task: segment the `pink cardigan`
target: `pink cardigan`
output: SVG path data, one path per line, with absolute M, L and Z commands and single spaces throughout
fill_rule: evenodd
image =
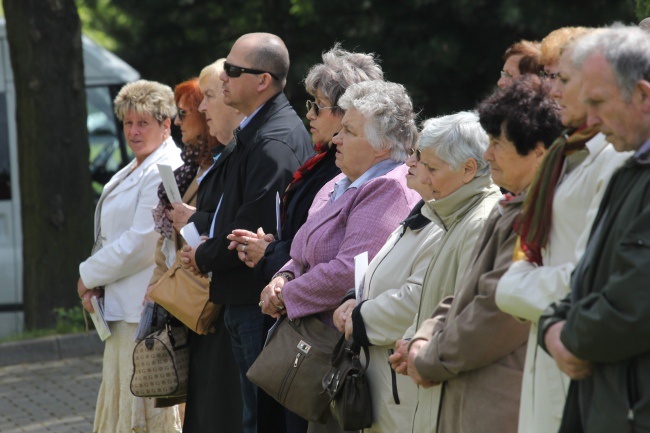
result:
M 335 183 L 345 176 L 339 175 L 325 185 L 316 196 L 310 209 L 308 219 L 296 234 L 291 247 L 291 260 L 280 270 L 293 272 L 297 278 L 284 285 L 283 296 L 289 319 L 317 314 L 322 321 L 333 326 L 333 313 L 348 290 L 354 286 L 354 256 L 367 250 L 370 262 L 393 231 L 408 215 L 411 209 L 421 198 L 417 193 L 406 186 L 405 176 L 408 168 L 403 164 L 384 175 L 370 180 L 356 188 L 350 188 L 333 203 L 328 202 Z

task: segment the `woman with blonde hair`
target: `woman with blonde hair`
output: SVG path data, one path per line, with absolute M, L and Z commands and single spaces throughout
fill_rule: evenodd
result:
M 158 203 L 157 191 L 160 180 L 157 164 L 166 164 L 175 168 L 181 165 L 180 151 L 170 136 L 171 121 L 176 113 L 172 89 L 157 82 L 141 80 L 123 86 L 114 101 L 116 115 L 122 121 L 125 137 L 136 158 L 113 176 L 104 188 L 95 211 L 95 252 L 79 266 L 78 292 L 86 309 L 92 312 L 91 296 L 104 297 L 104 314 L 111 332 L 105 344 L 102 376 L 93 431 L 103 433 L 135 431 L 142 432 L 180 432 L 180 420 L 177 408 L 154 408 L 154 400 L 134 397 L 129 390 L 133 369 L 132 355 L 135 344 L 133 339 L 140 319 L 142 303 L 154 265 L 154 249 L 159 236 L 155 229 L 152 210 Z
M 190 372 L 183 432 L 212 432 L 235 433 L 242 432 L 241 414 L 243 409 L 239 381 L 239 372 L 233 355 L 230 336 L 224 324 L 223 310 L 214 321 L 214 332 L 203 335 L 190 332 Z M 192 88 L 192 97 L 180 99 L 179 109 L 184 109 L 201 123 L 203 140 L 213 143 L 203 165 L 199 169 L 193 182 L 195 195 L 192 202 L 174 203 L 174 210 L 168 213 L 178 231 L 186 224 L 189 217 L 195 215 L 208 224 L 212 213 L 217 208 L 219 197 L 206 195 L 206 191 L 213 191 L 221 185 L 228 173 L 230 155 L 233 149 L 233 131 L 241 121 L 243 116 L 224 104 L 219 75 L 223 70 L 224 59 L 220 59 L 202 69 Z M 186 136 L 191 125 L 185 121 L 181 121 L 179 126 Z M 208 287 L 209 279 L 196 276 Z M 201 233 L 207 231 L 206 227 L 198 227 Z

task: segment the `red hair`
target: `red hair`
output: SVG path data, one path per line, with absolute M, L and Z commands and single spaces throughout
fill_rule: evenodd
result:
M 196 76 L 175 86 L 174 91 L 174 99 L 177 106 L 182 98 L 187 106 L 188 111 L 197 113 L 202 126 L 202 131 L 199 137 L 199 144 L 201 151 L 197 163 L 201 164 L 207 160 L 212 158 L 211 149 L 220 144 L 216 138 L 210 135 L 208 126 L 204 115 L 198 111 L 199 106 L 203 98 L 199 85 L 199 81 Z

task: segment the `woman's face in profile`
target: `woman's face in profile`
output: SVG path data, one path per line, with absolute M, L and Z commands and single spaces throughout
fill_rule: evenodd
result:
M 197 146 L 199 138 L 203 130 L 203 122 L 204 122 L 202 114 L 198 111 L 197 107 L 193 107 L 187 102 L 187 98 L 184 96 L 180 98 L 177 106 L 178 112 L 173 122 L 181 129 L 183 143 L 195 147 Z

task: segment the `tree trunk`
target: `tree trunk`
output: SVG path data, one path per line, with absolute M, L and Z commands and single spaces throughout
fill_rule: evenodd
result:
M 23 236 L 23 295 L 26 328 L 30 329 L 52 325 L 54 321 L 53 308 L 77 305 L 76 285 L 79 264 L 89 253 L 92 243 L 92 197 L 89 167 L 89 151 L 86 124 L 87 114 L 82 52 L 80 21 L 74 0 L 3 0 L 16 95 L 16 111 Z

